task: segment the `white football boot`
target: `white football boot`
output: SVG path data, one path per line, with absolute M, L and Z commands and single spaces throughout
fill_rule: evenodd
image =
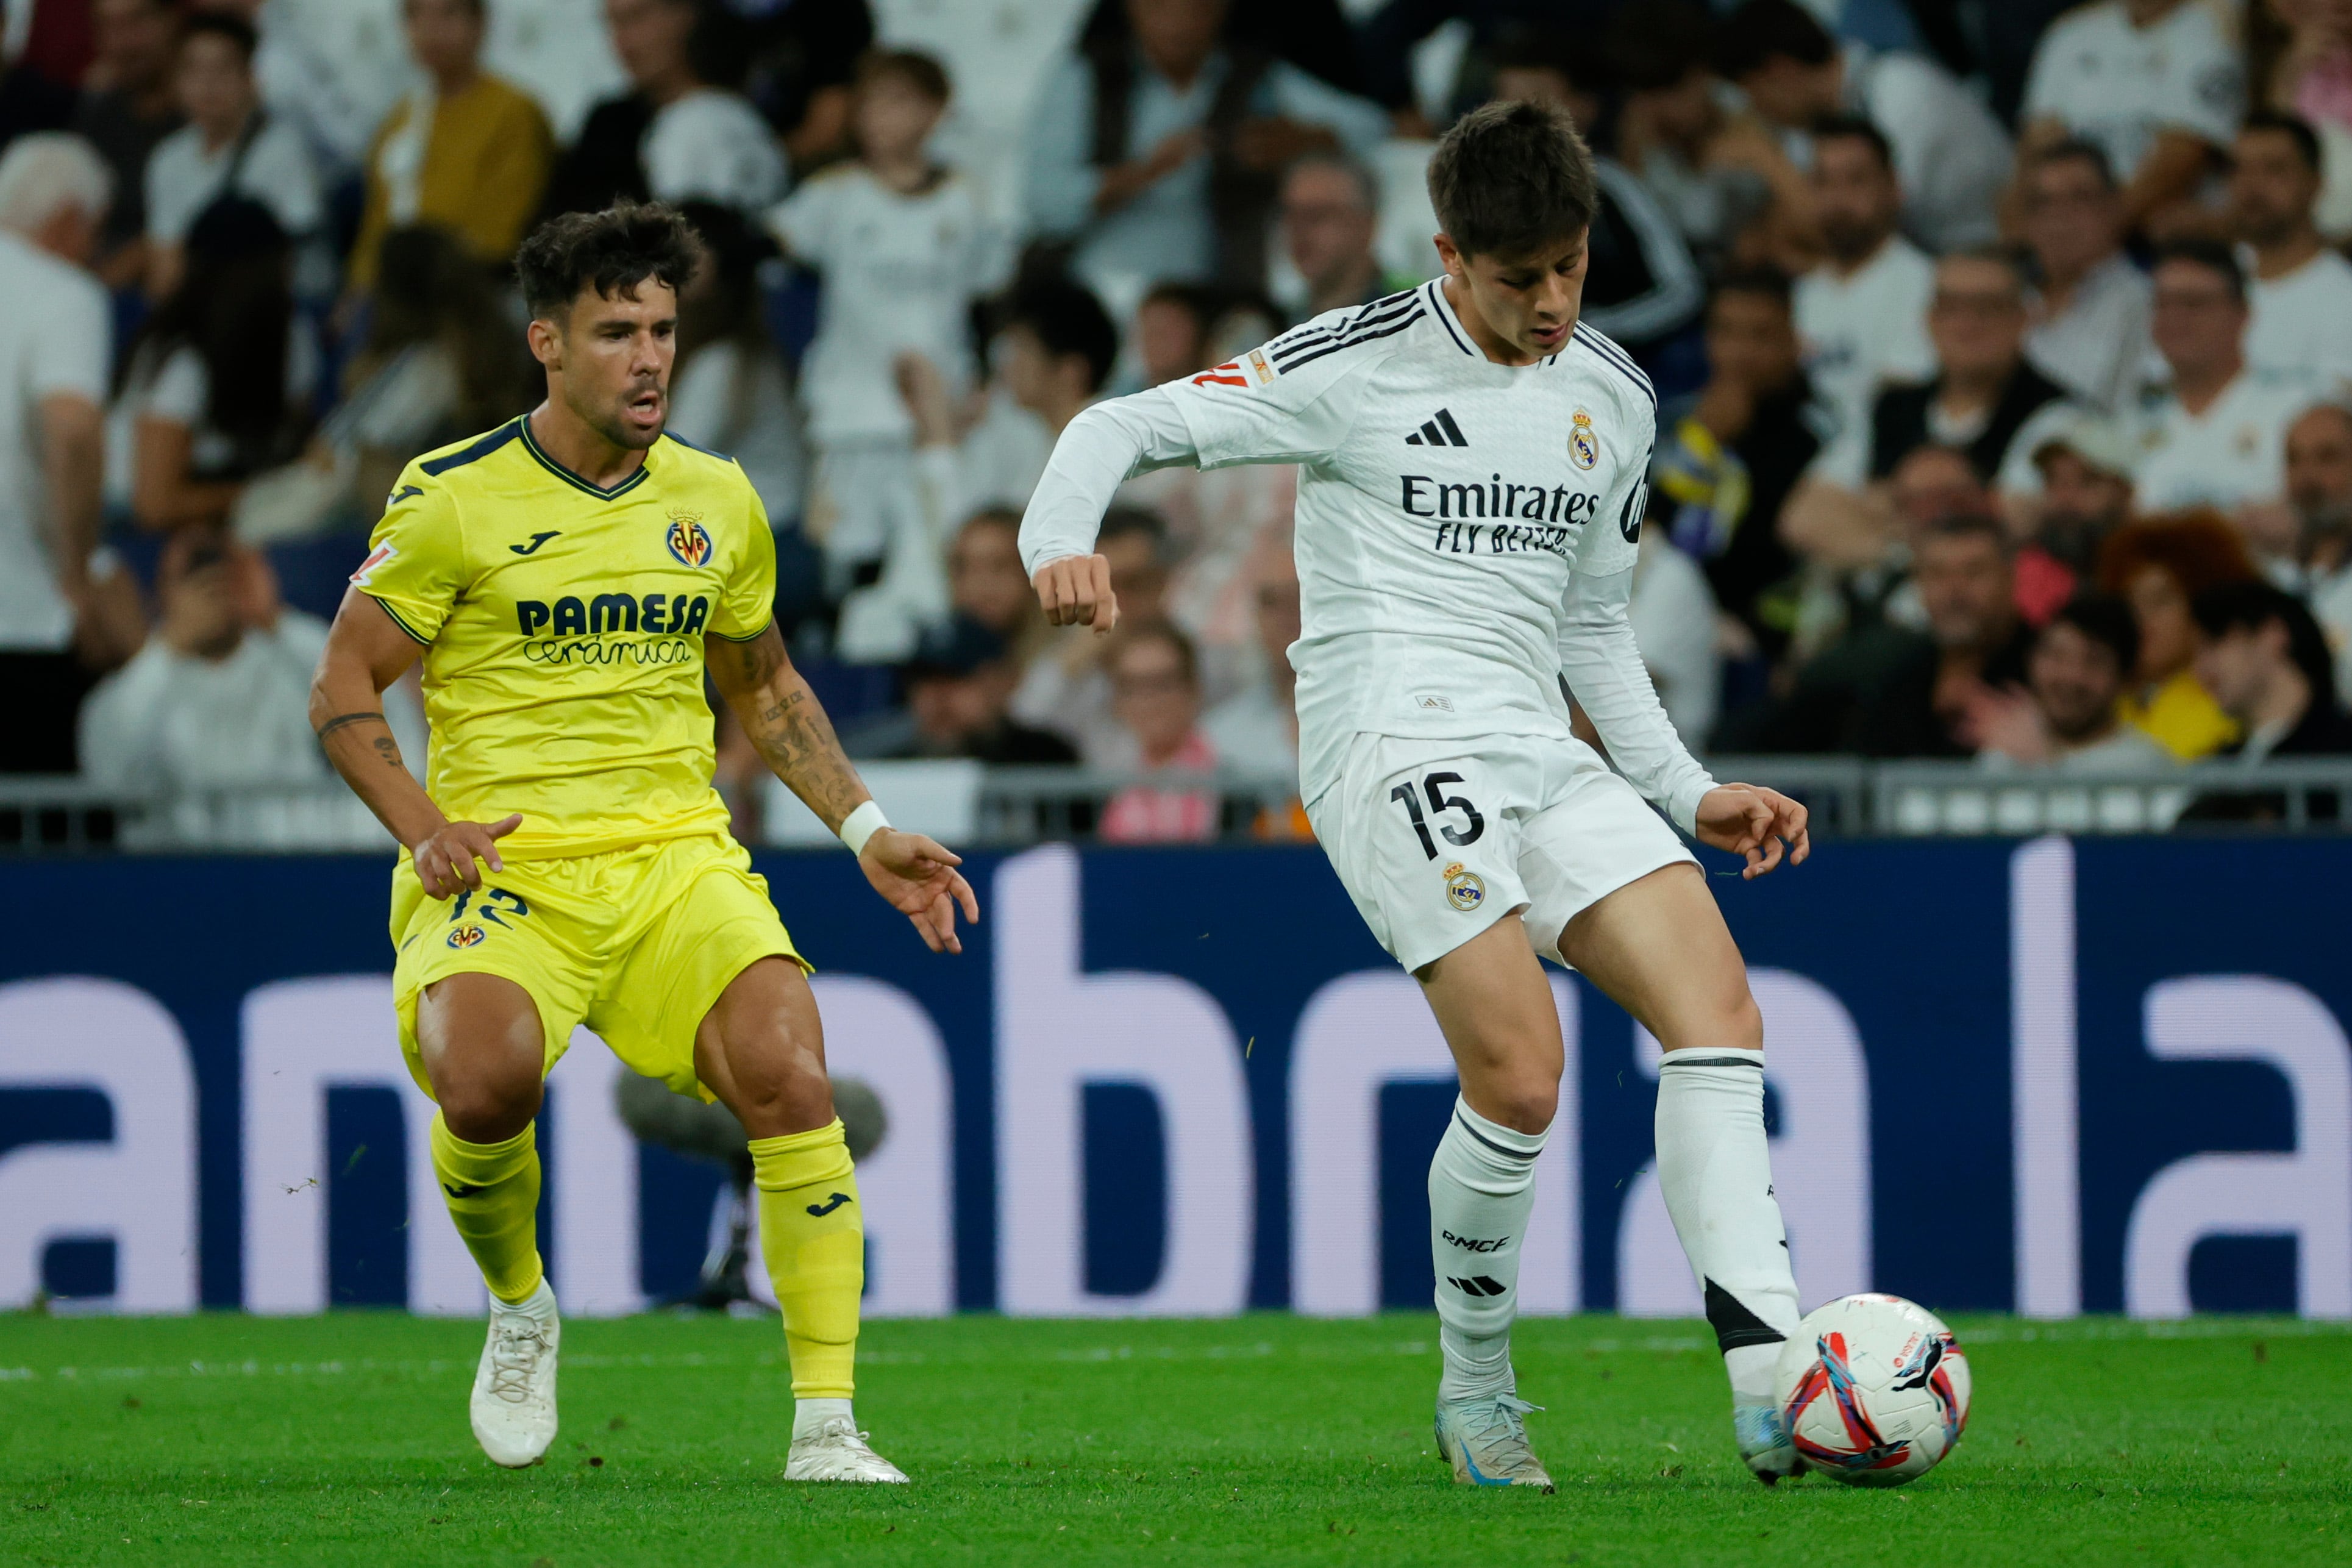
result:
M 1804 1473 L 1807 1468 L 1792 1444 L 1783 1414 L 1775 1404 L 1734 1405 L 1735 1439 L 1741 1459 L 1760 1482 L 1770 1488 L 1782 1479 Z
M 1554 1482 L 1529 1447 L 1522 1416 L 1539 1408 L 1507 1394 L 1490 1398 L 1439 1401 L 1433 1427 L 1441 1457 L 1450 1465 L 1457 1483 L 1478 1486 L 1532 1486 L 1553 1491 Z
M 507 1468 L 525 1468 L 540 1463 L 557 1435 L 556 1379 L 560 1331 L 556 1298 L 545 1279 L 524 1302 L 510 1306 L 492 1296 L 488 1341 L 479 1362 L 470 1398 L 471 1428 L 484 1451 L 495 1463 Z
M 783 1478 L 790 1481 L 907 1484 L 909 1478 L 867 1446 L 866 1434 L 858 1431 L 853 1416 L 831 1415 L 804 1433 L 796 1432 L 791 1445 Z

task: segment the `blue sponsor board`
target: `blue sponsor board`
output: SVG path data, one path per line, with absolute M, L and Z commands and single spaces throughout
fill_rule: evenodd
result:
M 2337 890 L 2352 874 L 2352 840 L 1828 842 L 1807 866 L 1753 883 L 1712 882 L 1751 964 L 1766 1018 L 1776 1175 L 1805 1297 L 1883 1288 L 1941 1308 L 2071 1312 L 2260 1309 L 2352 1316 L 2352 974 Z M 1411 981 L 1386 961 L 1315 849 L 1085 850 L 971 858 L 985 917 L 960 958 L 931 955 L 842 854 L 761 857 L 787 922 L 816 964 L 835 1067 L 877 1088 L 894 1129 L 866 1173 L 876 1312 L 1211 1313 L 1256 1306 L 1340 1314 L 1429 1300 L 1423 1173 L 1452 1095 L 1441 1044 Z M 400 1068 L 390 1015 L 385 863 L 361 858 L 13 860 L 0 870 L 0 1303 L 45 1289 L 125 1310 L 307 1310 L 349 1301 L 467 1312 L 480 1298 L 422 1166 L 425 1106 Z M 1694 1311 L 1696 1301 L 1649 1175 L 1655 1048 L 1591 986 L 1564 974 L 1557 985 L 1573 1070 L 1543 1171 L 1524 1288 L 1531 1310 Z M 630 1142 L 610 1110 L 611 1058 L 584 1037 L 557 1069 L 541 1139 L 549 1167 L 542 1246 L 574 1310 L 625 1310 L 686 1288 L 700 1258 L 720 1173 Z

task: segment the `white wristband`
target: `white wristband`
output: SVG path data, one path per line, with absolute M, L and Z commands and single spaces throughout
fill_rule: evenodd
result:
M 838 831 L 839 837 L 855 856 L 862 856 L 863 849 L 875 832 L 890 826 L 878 803 L 870 798 L 855 809 L 844 821 Z

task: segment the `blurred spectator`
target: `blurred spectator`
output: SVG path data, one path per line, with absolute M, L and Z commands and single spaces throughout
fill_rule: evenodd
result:
M 1070 626 L 1053 634 L 1045 651 L 1030 663 L 1011 701 L 1012 715 L 1024 723 L 1055 732 L 1071 741 L 1089 766 L 1106 766 L 1121 752 L 1121 732 L 1112 709 L 1112 689 L 1105 668 L 1106 640 L 1087 627 Z M 1115 504 L 1106 511 L 1096 547 L 1107 559 L 1123 627 L 1165 621 L 1171 554 L 1165 525 L 1155 514 L 1134 506 Z M 1197 684 L 1197 661 L 1188 638 L 1184 647 Z
M 2297 529 L 2300 577 L 2304 594 L 2335 652 L 2338 694 L 2352 691 L 2352 411 L 2335 404 L 2322 404 L 2307 411 L 2290 426 L 2286 438 L 2286 492 Z
M 1192 643 L 1180 629 L 1161 620 L 1124 623 L 1113 635 L 1107 660 L 1118 731 L 1097 765 L 1127 772 L 1170 770 L 1204 773 L 1215 771 L 1221 760 L 1216 748 L 1200 728 L 1201 702 L 1198 671 Z M 1199 841 L 1213 838 L 1219 828 L 1219 800 L 1213 790 L 1190 790 L 1136 784 L 1120 791 L 1106 803 L 1097 830 L 1103 841 L 1116 843 Z
M 1129 341 L 1141 365 L 1143 387 L 1156 386 L 1196 374 L 1211 366 L 1206 349 L 1218 300 L 1217 291 L 1204 285 L 1171 282 L 1158 284 L 1146 294 L 1137 308 Z
M 2338 705 L 2331 656 L 2321 630 L 2302 601 L 2265 583 L 2242 583 L 2211 587 L 2195 596 L 2191 610 L 2203 638 L 2194 660 L 2198 679 L 2241 727 L 2243 738 L 2231 750 L 2233 755 L 2252 763 L 2269 757 L 2352 754 L 2352 722 Z
M 1938 63 L 1924 55 L 1835 40 L 1809 10 L 1791 0 L 1747 0 L 1722 23 L 1715 48 L 1719 68 L 1768 121 L 1779 127 L 1801 166 L 1811 159 L 1807 139 L 1820 121 L 1843 112 L 1874 123 L 1892 144 L 1892 163 L 1901 185 L 1903 226 L 1931 251 L 1985 244 L 1999 237 L 1995 207 L 2012 164 L 2010 138 L 1985 106 Z
M 2256 84 L 2261 100 L 2273 110 L 2298 116 L 2311 125 L 2320 140 L 2325 177 L 2318 218 L 2323 231 L 2336 237 L 2352 228 L 2352 8 L 2340 0 L 2263 0 L 2268 15 L 2284 30 L 2262 81 Z
M 1780 511 L 1790 491 L 1814 458 L 1835 416 L 1819 405 L 1800 360 L 1788 279 L 1775 270 L 1753 269 L 1730 275 L 1718 284 L 1708 311 L 1706 342 L 1710 378 L 1696 398 L 1664 412 L 1653 483 L 1669 507 L 1667 531 L 1674 542 L 1700 563 L 1721 608 L 1740 619 L 1769 654 L 1778 656 L 1794 627 L 1795 605 L 1786 585 L 1798 563 L 1777 531 Z
M 1353 159 L 1336 153 L 1310 153 L 1295 163 L 1285 175 L 1280 200 L 1281 239 L 1287 258 L 1306 283 L 1308 292 L 1299 319 L 1366 303 L 1412 285 L 1412 280 L 1385 275 L 1373 249 L 1379 218 L 1378 183 L 1370 169 Z
M 1132 301 L 1153 280 L 1217 281 L 1261 289 L 1279 172 L 1305 153 L 1339 148 L 1368 156 L 1387 132 L 1387 120 L 1373 104 L 1346 95 L 1257 47 L 1223 43 L 1228 0 L 1126 0 L 1120 11 L 1101 14 L 1111 23 L 1048 77 L 1033 115 L 1024 188 L 1031 229 L 1040 238 L 1073 246 L 1072 270 L 1114 302 Z
M 124 364 L 113 408 L 110 461 L 117 467 L 112 486 L 143 528 L 160 531 L 225 522 L 248 478 L 289 458 L 299 448 L 309 394 L 316 374 L 316 352 L 295 321 L 288 238 L 265 206 L 240 197 L 213 202 L 186 236 L 184 278 L 148 320 Z
M 373 526 L 406 463 L 428 450 L 493 427 L 530 405 L 520 346 L 488 275 L 445 229 L 424 226 L 397 229 L 384 237 L 367 336 L 343 372 L 344 397 L 310 441 L 301 459 L 258 475 L 237 494 L 232 511 L 234 532 L 242 542 L 257 545 L 312 535 L 334 527 Z
M 1300 591 L 1295 563 L 1287 550 L 1267 552 L 1254 586 L 1255 626 L 1261 659 L 1257 678 L 1207 711 L 1201 727 L 1220 759 L 1239 773 L 1295 777 L 1297 762 L 1297 728 L 1295 704 L 1296 677 L 1286 652 L 1301 633 Z
M 383 0 L 195 0 L 194 10 L 238 19 L 257 31 L 259 41 L 253 63 L 261 100 L 271 115 L 298 135 L 328 184 L 338 183 L 361 168 L 373 136 L 409 80 L 410 60 L 398 24 L 397 4 Z
M 180 30 L 180 11 L 171 0 L 96 0 L 93 10 L 98 54 L 75 115 L 73 128 L 97 148 L 113 174 L 114 199 L 99 238 L 99 272 L 111 289 L 131 288 L 144 277 L 145 167 L 157 146 L 183 123 L 173 79 Z
M 97 626 L 92 559 L 100 536 L 104 400 L 110 327 L 105 290 L 87 269 L 110 195 L 110 172 L 89 144 L 61 132 L 35 132 L 18 137 L 0 157 L 0 689 L 6 692 L 6 722 L 0 725 L 0 773 L 69 773 L 75 767 L 75 718 L 91 679 L 85 658 Z
M 865 759 L 963 758 L 994 765 L 1071 764 L 1076 761 L 1076 752 L 1061 737 L 1017 723 L 1006 710 L 1016 678 L 1004 639 L 973 619 L 960 616 L 926 632 L 901 673 L 905 707 L 856 726 L 844 739 L 850 756 Z
M 2139 228 L 2189 198 L 2229 145 L 2244 109 L 2245 84 L 2231 9 L 2200 0 L 2095 0 L 2053 22 L 2036 49 L 2021 111 L 2029 153 L 2071 135 L 2099 144 L 2121 180 L 2124 220 L 2128 228 Z
M 770 332 L 759 278 L 761 264 L 774 253 L 764 234 L 730 207 L 697 201 L 683 207 L 703 242 L 702 264 L 680 294 L 677 343 L 667 429 L 693 444 L 733 458 L 750 479 L 774 529 L 797 529 L 803 510 L 807 468 L 789 373 Z
M 1708 61 L 1713 23 L 1708 11 L 1688 0 L 1647 0 L 1617 7 L 1604 32 L 1600 51 L 1623 94 L 1617 122 L 1617 154 L 1666 209 L 1695 252 L 1708 263 L 1730 252 L 1743 235 L 1757 233 L 1769 255 L 1795 248 L 1809 204 L 1804 178 L 1771 132 L 1752 114 L 1733 114 L 1725 108 Z
M 1118 331 L 1100 303 L 1084 288 L 1065 282 L 1046 281 L 1023 286 L 1007 301 L 992 350 L 1001 358 L 1003 384 L 1019 405 L 1040 418 L 1055 439 L 1077 413 L 1093 401 L 1108 377 L 1118 350 Z
M 2257 582 L 2258 575 L 2236 531 L 2217 514 L 2209 510 L 2130 521 L 2113 533 L 2099 553 L 2099 588 L 2124 597 L 2133 611 L 2140 636 L 2140 659 L 2133 689 L 2125 698 L 2123 714 L 2183 762 L 2205 757 L 2237 740 L 2239 728 L 2199 681 L 2192 667 L 2200 637 L 2189 609 L 2194 596 L 2220 584 Z
M 1388 0 L 1371 12 L 1356 29 L 1366 93 L 1397 117 L 1399 134 L 1428 139 L 1444 127 L 1432 124 L 1417 97 L 1415 77 L 1420 48 L 1441 28 L 1455 23 L 1464 34 L 1465 75 L 1496 54 L 1496 47 L 1513 29 L 1538 23 L 1591 38 L 1622 7 L 1616 0 Z M 1458 102 L 1459 94 L 1449 92 L 1448 100 L 1430 107 L 1439 120 L 1475 106 L 1477 97 Z M 1357 15 L 1369 8 L 1349 7 Z
M 1979 763 L 1997 772 L 2030 771 L 2080 777 L 2150 771 L 2168 766 L 2173 759 L 2155 740 L 2120 719 L 2120 699 L 2138 659 L 2138 634 L 2128 606 L 2110 596 L 2090 593 L 2060 606 L 2032 642 L 2023 688 L 1982 688 L 1970 700 L 1964 733 L 1977 742 Z
M 2231 232 L 2243 247 L 2250 317 L 2242 345 L 2246 361 L 2253 370 L 2298 379 L 2332 393 L 2352 385 L 2352 264 L 2325 244 L 2312 218 L 2320 186 L 2319 144 L 2309 124 L 2294 117 L 2263 110 L 2250 117 L 2236 139 L 2229 187 Z
M 145 172 L 149 295 L 159 301 L 175 291 L 185 262 L 184 251 L 198 216 L 215 202 L 233 195 L 266 207 L 287 239 L 299 240 L 320 228 L 324 212 L 312 161 L 299 132 L 262 110 L 252 67 L 257 39 L 250 24 L 230 16 L 200 14 L 184 28 L 174 70 L 175 94 L 188 123 L 157 143 Z
M 1721 650 L 1717 601 L 1700 567 L 1662 532 L 1653 531 L 1640 541 L 1628 616 L 1639 652 L 1670 721 L 1690 748 L 1703 749 L 1716 724 L 1722 695 Z
M 853 81 L 858 61 L 875 44 L 875 26 L 866 0 L 827 0 L 823 4 L 778 4 L 773 0 L 724 0 L 736 26 L 715 32 L 710 47 L 740 47 L 749 64 L 742 86 L 780 137 L 794 172 L 803 174 L 848 152 Z M 997 29 L 1017 30 L 1000 9 L 989 18 Z M 894 6 L 901 33 L 914 18 Z M 730 31 L 740 35 L 740 45 L 729 37 Z
M 553 157 L 551 133 L 543 112 L 525 92 L 479 68 L 488 0 L 403 0 L 402 12 L 411 53 L 425 78 L 394 107 L 374 136 L 367 157 L 365 207 L 349 267 L 350 286 L 359 293 L 373 289 L 383 237 L 392 229 L 423 223 L 439 225 L 457 235 L 476 259 L 493 266 L 508 262 L 541 202 Z
M 1914 579 L 1924 630 L 1884 621 L 1861 625 L 1807 661 L 1780 701 L 1728 721 L 1720 743 L 1729 752 L 1858 752 L 1877 757 L 1960 757 L 1977 750 L 1964 732 L 1970 705 L 1985 689 L 2022 682 L 2031 635 L 2015 612 L 2008 536 L 2003 523 L 1987 513 L 1959 513 L 1920 523 L 1913 531 Z
M 31 61 L 7 58 L 5 48 L 0 48 L 0 153 L 21 135 L 66 130 L 74 123 L 78 96 L 71 87 L 56 80 Z M 28 4 L 30 0 L 0 0 L 0 39 L 9 33 L 8 16 L 12 6 Z
M 956 534 L 949 553 L 950 598 L 956 616 L 972 620 L 1003 639 L 1016 675 L 1022 675 L 1043 650 L 1052 635 L 1022 563 L 1017 542 L 1022 513 L 1008 508 L 988 508 L 971 516 Z
M 2091 142 L 2068 137 L 2032 155 L 2021 173 L 2022 234 L 2036 263 L 2039 276 L 2026 351 L 2038 367 L 2082 402 L 2110 414 L 2126 407 L 2138 390 L 2150 355 L 2151 285 L 2122 251 L 2123 220 L 2120 200 L 2105 153 Z
M 1905 455 L 1922 446 L 1948 447 L 1963 452 L 1981 480 L 2011 494 L 2031 491 L 2036 482 L 2031 457 L 2043 438 L 2075 417 L 2060 389 L 2025 361 L 2022 346 L 2027 322 L 2022 278 L 2009 253 L 1990 250 L 1948 255 L 1935 265 L 1936 290 L 1927 319 L 1938 362 L 1935 378 L 1920 384 L 1890 386 L 1877 395 L 1867 430 L 1840 433 L 1792 495 L 1783 521 L 1784 538 L 1806 554 L 1843 560 L 1864 557 L 1887 526 L 1885 506 L 1868 488 L 1891 475 Z
M 2307 382 L 2263 374 L 2248 364 L 2242 350 L 2249 319 L 2245 277 L 2233 252 L 2214 241 L 2180 240 L 2158 247 L 2154 268 L 2153 339 L 2169 374 L 2169 386 L 2146 399 L 2137 416 L 2142 455 L 2134 475 L 2140 506 L 2152 511 L 2210 506 L 2230 510 L 2279 495 L 2285 426 L 2318 395 Z
M 605 16 L 614 52 L 630 81 L 630 92 L 597 104 L 549 178 L 544 214 L 601 209 L 619 198 L 705 199 L 752 212 L 764 208 L 781 195 L 786 179 L 785 163 L 765 121 L 732 86 L 750 65 L 740 49 L 722 48 L 724 20 L 706 17 L 705 0 L 605 0 Z
M 2128 518 L 2133 498 L 2131 470 L 2134 454 L 2124 433 L 2110 422 L 2085 416 L 2039 442 L 2031 455 L 2042 486 L 2027 510 L 2032 531 L 2017 555 L 2017 598 L 2021 613 L 2031 625 L 2042 626 L 2094 577 L 2100 551 L 2108 536 Z
M 1580 319 L 1636 352 L 1647 351 L 1692 324 L 1704 308 L 1703 279 L 1675 222 L 1632 172 L 1605 153 L 1595 153 L 1594 164 L 1600 200 L 1590 225 Z M 1569 36 L 1522 26 L 1505 33 L 1496 44 L 1493 91 L 1496 99 L 1550 102 L 1566 109 L 1591 135 L 1604 119 L 1605 103 L 1595 84 L 1592 51 Z
M 1927 335 L 1927 310 L 1935 289 L 1935 264 L 1896 230 L 1900 194 L 1886 141 L 1869 122 L 1849 119 L 1824 122 L 1816 132 L 1811 180 L 1811 207 L 1828 258 L 1796 281 L 1794 297 L 1795 320 L 1812 384 L 1836 416 L 1839 432 L 1867 433 L 1874 401 L 1883 383 L 1924 380 L 1935 373 L 1935 353 Z
M 162 615 L 153 637 L 128 665 L 99 685 L 81 711 L 80 734 L 85 775 L 99 785 L 138 798 L 331 782 L 307 718 L 310 678 L 326 642 L 326 623 L 279 603 L 275 578 L 263 557 L 205 531 L 187 531 L 167 544 L 157 576 Z M 292 837 L 289 806 L 279 801 L 215 814 L 204 800 L 180 798 L 166 806 L 182 841 L 198 841 L 231 823 L 239 837 L 283 843 Z M 384 710 L 406 763 L 415 768 L 425 757 L 425 730 L 415 698 L 404 684 L 386 690 Z
M 816 452 L 810 519 L 825 553 L 829 592 L 836 596 L 879 576 L 894 551 L 919 545 L 935 561 L 940 541 L 932 538 L 914 463 L 918 428 L 897 379 L 902 360 L 919 357 L 943 383 L 936 394 L 952 402 L 964 397 L 973 379 L 968 343 L 971 302 L 999 281 L 1008 258 L 970 182 L 929 161 L 926 145 L 947 104 L 950 84 L 939 65 L 925 55 L 877 51 L 859 65 L 852 118 L 858 157 L 816 176 L 769 215 L 769 223 L 792 254 L 822 272 L 824 281 L 817 334 L 803 364 L 803 395 Z M 941 522 L 963 510 L 947 506 Z

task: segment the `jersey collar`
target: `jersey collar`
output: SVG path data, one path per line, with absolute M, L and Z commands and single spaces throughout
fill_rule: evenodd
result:
M 1467 330 L 1454 309 L 1444 287 L 1444 277 L 1426 282 L 1423 288 L 1433 313 L 1455 345 L 1466 356 L 1487 365 L 1494 363 L 1474 346 Z M 1541 366 L 1550 366 L 1559 358 L 1558 351 L 1537 363 Z M 1496 366 L 1506 371 L 1528 367 Z
M 538 445 L 530 428 L 530 416 L 519 416 L 518 422 L 524 446 L 533 458 L 549 472 L 577 489 L 600 500 L 613 500 L 624 495 L 646 480 L 648 473 L 650 456 L 628 477 L 609 489 L 596 486 L 551 458 Z

